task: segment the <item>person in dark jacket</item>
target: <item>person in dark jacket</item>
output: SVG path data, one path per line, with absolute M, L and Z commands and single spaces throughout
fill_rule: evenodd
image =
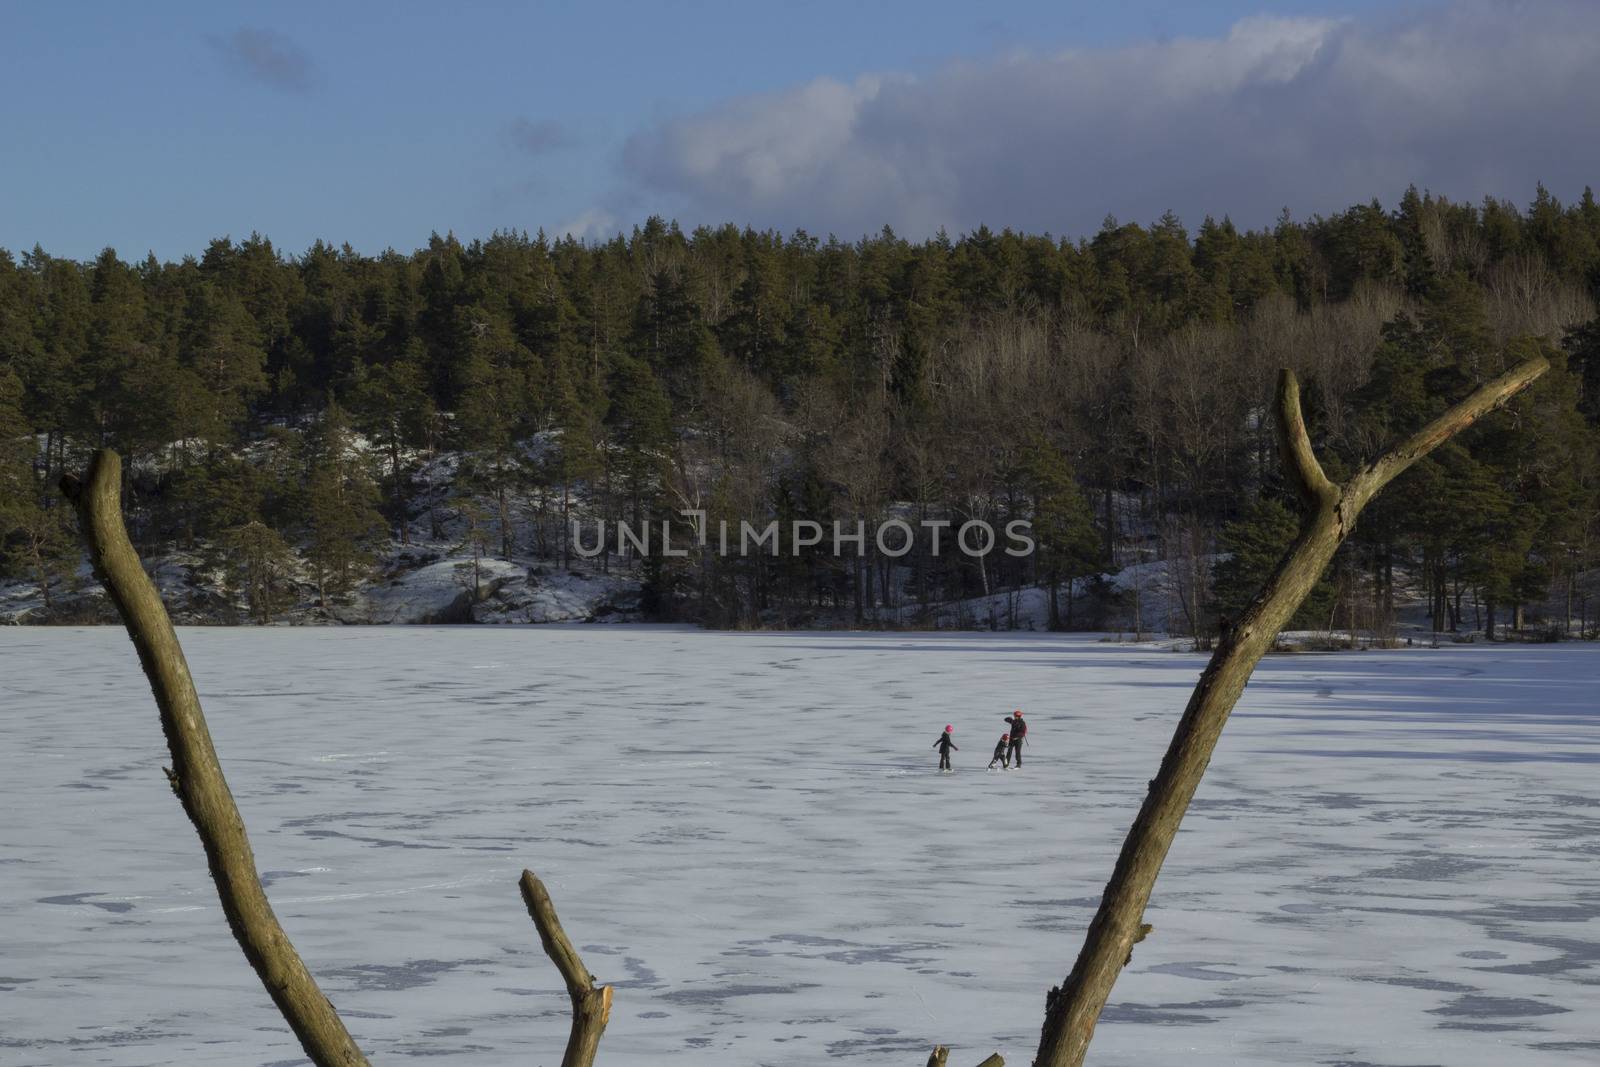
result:
M 953 732 L 953 726 L 948 724 L 933 746 L 940 749 L 940 761 L 939 770 L 944 771 L 951 770 L 950 752 L 952 749 L 959 750 L 958 746 L 954 745 L 952 736 Z
M 993 769 L 997 763 L 1001 763 L 1006 770 L 1010 768 L 1008 751 L 1010 738 L 1008 734 L 1003 734 L 997 743 L 988 769 Z
M 1019 768 L 1022 763 L 1022 749 L 1027 731 L 1027 725 L 1024 719 L 1022 710 L 1014 710 L 1013 715 L 1004 719 L 1009 728 L 1009 750 L 1012 761 Z

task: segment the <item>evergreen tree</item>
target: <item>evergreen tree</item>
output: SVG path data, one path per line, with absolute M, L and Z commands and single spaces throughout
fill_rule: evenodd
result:
M 241 300 L 210 282 L 200 281 L 192 289 L 186 311 L 180 355 L 202 390 L 197 405 L 186 422 L 194 426 L 198 434 L 214 445 L 230 444 L 249 409 L 249 403 L 266 389 L 265 358 L 254 322 Z
M 570 387 L 562 390 L 562 398 L 557 414 L 556 437 L 545 459 L 545 477 L 559 489 L 561 531 L 559 540 L 562 566 L 567 570 L 571 567 L 574 491 L 579 483 L 595 481 L 604 470 L 604 428 L 595 414 Z
M 0 364 L 0 573 L 29 577 L 39 594 L 46 616 L 54 609 L 53 589 L 68 578 L 79 557 L 67 509 L 48 498 L 43 499 L 34 472 L 35 444 L 21 410 L 24 392 L 20 378 L 6 366 Z
M 202 460 L 174 473 L 170 478 L 168 496 L 175 513 L 169 517 L 179 527 L 185 546 L 192 547 L 197 539 L 213 539 L 226 530 L 258 520 L 262 503 L 257 466 L 234 453 L 215 450 Z
M 542 406 L 536 398 L 545 391 L 540 365 L 517 339 L 504 318 L 476 303 L 462 312 L 463 385 L 458 419 L 461 441 L 469 453 L 460 473 L 468 486 L 491 495 L 496 503 L 502 558 L 510 560 L 513 549 L 512 497 L 531 474 L 520 442 L 537 428 L 531 415 Z
M 261 624 L 270 623 L 286 604 L 296 563 L 293 551 L 278 533 L 259 521 L 250 521 L 221 532 L 218 543 L 218 556 L 225 575 L 225 587 L 231 596 L 243 598 L 250 620 Z
M 489 515 L 469 496 L 458 496 L 452 502 L 461 525 L 461 534 L 450 550 L 452 555 L 465 551 L 470 554 L 470 561 L 456 564 L 454 569 L 458 582 L 472 591 L 474 602 L 482 599 L 483 558 L 489 553 L 492 535 Z
M 330 597 L 343 595 L 368 572 L 384 534 L 384 521 L 375 508 L 377 492 L 354 445 L 345 412 L 336 404 L 330 404 L 323 414 L 310 448 L 310 467 L 306 481 L 306 554 L 323 608 L 330 607 Z
M 1577 408 L 1592 426 L 1600 426 L 1600 319 L 1569 329 L 1562 342 L 1568 357 L 1568 365 L 1575 380 L 1578 393 Z
M 616 448 L 615 470 L 623 485 L 629 518 L 637 526 L 649 516 L 672 437 L 672 406 L 665 389 L 646 363 L 622 356 L 617 362 L 612 389 L 613 402 L 608 417 Z
M 410 449 L 428 446 L 437 414 L 426 386 L 425 346 L 419 338 L 411 338 L 397 357 L 365 369 L 353 384 L 351 392 L 357 425 L 386 456 L 388 468 L 388 503 L 389 515 L 402 543 L 409 543 L 409 504 L 404 471 L 406 454 Z
M 1213 566 L 1213 597 L 1222 630 L 1238 618 L 1291 545 L 1299 529 L 1299 522 L 1287 508 L 1273 498 L 1263 497 L 1258 500 L 1236 520 L 1223 526 L 1218 545 L 1226 555 Z M 1325 628 L 1334 595 L 1332 583 L 1324 575 L 1290 623 L 1293 629 Z
M 1048 624 L 1051 630 L 1070 629 L 1073 623 L 1074 579 L 1099 572 L 1100 563 L 1100 537 L 1094 527 L 1091 514 L 1065 457 L 1040 436 L 1035 435 L 1028 451 L 1027 471 L 1032 500 L 1032 534 L 1037 543 L 1037 565 L 1048 591 Z M 1064 582 L 1068 591 L 1065 615 L 1059 608 L 1058 591 Z

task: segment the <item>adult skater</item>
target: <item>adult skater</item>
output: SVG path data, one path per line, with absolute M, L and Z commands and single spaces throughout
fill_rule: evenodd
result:
M 1005 770 L 1010 768 L 1008 751 L 1010 738 L 1008 734 L 1003 734 L 997 743 L 990 763 L 987 768 L 993 769 L 997 763 L 1002 763 Z
M 940 762 L 939 767 L 940 771 L 947 771 L 951 770 L 950 750 L 954 749 L 959 750 L 958 746 L 954 745 L 952 736 L 953 732 L 953 726 L 947 724 L 943 732 L 932 746 L 940 749 Z
M 1009 751 L 1011 759 L 1018 768 L 1022 765 L 1022 749 L 1027 731 L 1027 725 L 1024 719 L 1022 709 L 1014 710 L 1013 715 L 1004 719 L 1009 728 Z

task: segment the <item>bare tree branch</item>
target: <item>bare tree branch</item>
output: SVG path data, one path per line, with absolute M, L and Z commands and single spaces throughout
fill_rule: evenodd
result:
M 126 533 L 120 510 L 120 459 L 114 451 L 102 450 L 95 456 L 84 482 L 69 475 L 62 479 L 62 492 L 75 504 L 93 565 L 125 624 L 153 690 L 173 762 L 168 777 L 203 844 L 224 912 L 238 943 L 311 1060 L 320 1067 L 364 1067 L 369 1063 L 309 972 L 278 921 L 261 886 L 244 823 L 224 778 L 186 661 L 160 596 L 144 571 Z
M 1352 477 L 1345 490 L 1345 498 L 1359 509 L 1394 478 L 1446 440 L 1464 430 L 1482 417 L 1503 405 L 1547 370 L 1550 364 L 1544 356 L 1535 356 L 1487 383 Z
M 1300 399 L 1299 383 L 1293 371 L 1284 367 L 1279 374 L 1277 393 L 1278 410 L 1277 431 L 1280 450 L 1286 471 L 1294 478 L 1297 491 L 1308 507 L 1315 508 L 1337 499 L 1338 489 L 1327 478 L 1314 452 L 1306 430 Z
M 572 1025 L 561 1067 L 591 1067 L 602 1035 L 609 1019 L 613 990 L 609 985 L 596 988 L 594 980 L 563 930 L 545 886 L 531 871 L 524 869 L 519 883 L 522 896 L 538 932 L 545 951 L 562 975 L 572 1002 Z
M 1280 440 L 1285 443 L 1285 461 L 1303 492 L 1318 505 L 1306 514 L 1295 543 L 1233 629 L 1222 640 L 1196 686 L 1138 816 L 1131 827 L 1075 965 L 1062 985 L 1049 991 L 1036 1067 L 1081 1067 L 1100 1014 L 1135 942 L 1149 930 L 1142 920 L 1154 884 L 1231 711 L 1260 659 L 1318 580 L 1340 544 L 1348 537 L 1362 508 L 1384 485 L 1436 446 L 1514 396 L 1546 370 L 1549 362 L 1538 356 L 1480 388 L 1429 425 L 1361 471 L 1340 489 L 1329 485 L 1310 449 L 1297 401 L 1298 389 L 1291 373 L 1280 377 Z

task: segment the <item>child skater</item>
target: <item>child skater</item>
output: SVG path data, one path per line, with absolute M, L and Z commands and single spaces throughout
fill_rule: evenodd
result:
M 947 724 L 943 732 L 932 746 L 940 749 L 940 763 L 939 768 L 941 772 L 950 771 L 951 767 L 950 753 L 951 749 L 959 750 L 958 746 L 954 745 L 952 736 L 953 732 L 953 726 Z
M 1004 769 L 1009 769 L 1009 746 L 1010 740 L 1009 735 L 1003 734 L 995 747 L 991 761 L 988 766 L 992 771 L 997 763 L 1002 763 Z

